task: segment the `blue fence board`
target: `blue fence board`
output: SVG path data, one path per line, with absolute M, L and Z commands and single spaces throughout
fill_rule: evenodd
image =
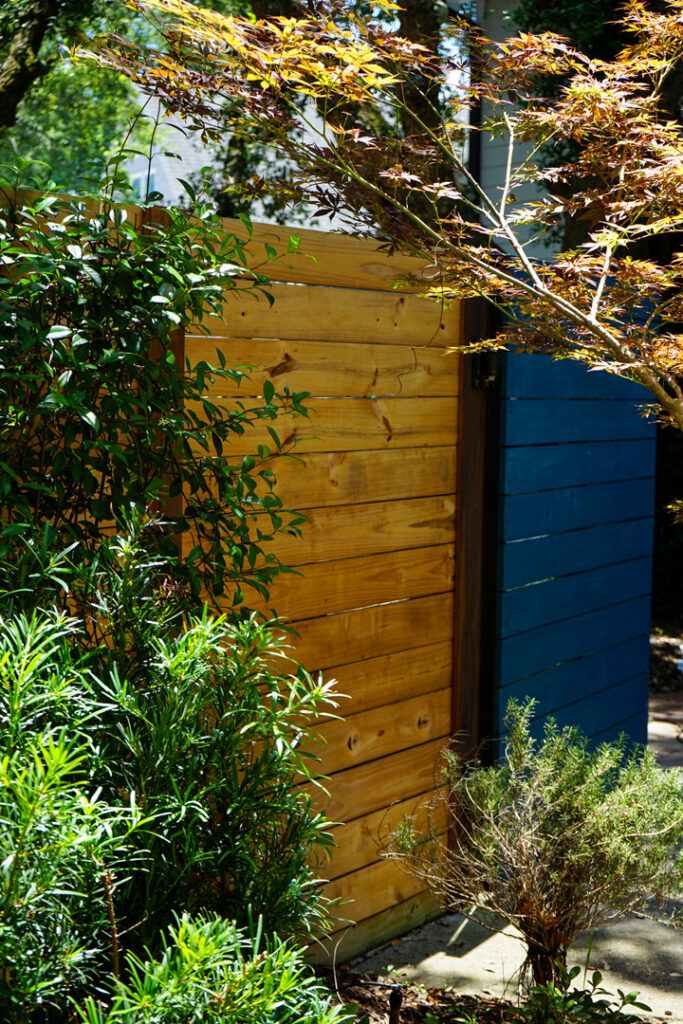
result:
M 648 717 L 647 710 L 642 708 L 636 714 L 627 719 L 621 719 L 599 732 L 591 734 L 591 742 L 595 745 L 606 742 L 615 742 L 622 734 L 627 736 L 633 743 L 643 745 L 647 744 Z
M 566 488 L 506 496 L 502 506 L 500 532 L 502 540 L 512 540 L 532 537 L 552 532 L 563 532 L 622 520 L 642 518 L 652 515 L 654 496 L 654 476 L 649 478 Z
M 596 652 L 611 644 L 629 640 L 641 630 L 644 622 L 648 622 L 650 610 L 650 595 L 553 623 L 500 639 L 498 643 L 498 669 L 500 685 L 530 676 L 552 666 Z
M 650 393 L 640 385 L 602 371 L 591 371 L 581 364 L 566 360 L 555 360 L 543 355 L 511 355 L 506 358 L 506 374 L 507 392 L 509 396 L 544 399 L 593 398 L 607 400 L 619 400 L 646 404 L 652 401 Z
M 501 589 L 505 590 L 574 573 L 581 573 L 597 567 L 652 555 L 653 521 L 649 519 L 621 522 L 512 542 L 502 546 Z
M 504 494 L 529 492 L 571 486 L 637 479 L 650 475 L 654 462 L 655 441 L 653 427 L 651 440 L 619 442 L 614 441 L 526 447 L 513 447 L 504 449 L 502 471 L 502 490 Z
M 580 442 L 589 442 L 598 438 L 603 441 L 612 440 L 618 441 L 649 438 L 652 431 L 652 423 L 641 416 L 631 402 L 609 402 L 597 400 L 575 400 L 571 401 L 514 399 L 503 402 L 502 417 L 503 443 L 509 446 Z
M 506 357 L 503 366 L 500 448 L 499 551 L 496 658 L 495 725 L 500 730 L 508 698 L 536 697 L 540 717 L 553 712 L 562 724 L 575 724 L 592 737 L 615 738 L 625 727 L 638 742 L 645 739 L 654 483 L 655 428 L 637 408 L 650 402 L 649 393 L 639 385 L 565 361 L 554 361 L 542 355 Z
M 650 558 L 641 558 L 582 573 L 578 573 L 500 593 L 498 610 L 499 636 L 505 637 L 527 630 L 529 621 L 542 625 L 564 620 L 591 610 L 596 610 L 614 603 L 615 594 L 624 600 L 647 595 L 649 591 Z
M 643 634 L 617 643 L 595 653 L 555 666 L 529 677 L 518 680 L 498 689 L 496 693 L 496 721 L 500 727 L 509 698 L 521 700 L 531 695 L 538 703 L 537 714 L 542 715 L 552 714 L 557 708 L 584 700 L 594 692 L 602 690 L 617 682 L 647 674 L 649 665 L 649 634 Z

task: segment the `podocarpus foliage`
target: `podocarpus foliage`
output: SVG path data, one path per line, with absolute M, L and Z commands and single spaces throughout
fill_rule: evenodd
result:
M 324 934 L 328 907 L 311 865 L 333 844 L 326 822 L 299 784 L 315 775 L 311 724 L 334 707 L 329 687 L 312 680 L 303 670 L 292 676 L 271 632 L 252 619 L 231 626 L 224 618 L 186 618 L 170 593 L 154 586 L 164 568 L 135 532 L 108 542 L 97 564 L 97 584 L 90 593 L 108 645 L 94 650 L 83 623 L 49 610 L 4 617 L 0 640 L 0 1015 L 9 1024 L 64 1024 L 71 1001 L 91 995 L 107 1004 L 117 981 L 130 999 L 141 974 L 140 957 L 161 957 L 177 988 L 194 969 L 196 989 L 176 995 L 192 1002 L 208 996 L 209 976 L 199 978 L 201 953 L 222 935 L 211 970 L 218 970 L 218 951 L 234 959 L 219 970 L 236 972 L 235 984 L 247 987 L 230 995 L 239 1003 L 251 984 L 262 984 L 258 956 L 249 969 L 251 979 L 241 979 L 240 950 L 246 942 L 235 931 L 234 922 L 251 933 L 260 916 L 267 949 L 275 931 L 286 937 Z M 197 963 L 183 946 L 169 964 L 166 931 L 184 914 L 223 918 L 225 922 L 180 928 L 198 942 Z M 279 969 L 291 980 L 296 957 L 275 941 L 276 956 L 263 983 L 272 994 L 280 983 Z M 147 1008 L 164 1021 L 162 1001 Z
M 172 928 L 157 957 L 129 957 L 128 982 L 118 982 L 112 1005 L 106 1008 L 91 998 L 79 1012 L 79 1019 L 88 1024 L 182 1024 L 196 1021 L 205 1024 L 275 1024 L 284 1021 L 303 1024 L 328 1024 L 355 1019 L 355 1007 L 335 1005 L 329 992 L 311 973 L 300 950 L 280 940 L 263 941 L 260 931 L 248 937 L 229 922 L 209 917 L 193 920 L 184 916 Z
M 658 97 L 665 79 L 683 58 L 683 0 L 669 0 L 662 14 L 653 14 L 642 0 L 627 0 L 621 20 L 634 41 L 612 61 L 590 60 L 553 34 L 521 35 L 502 44 L 490 44 L 469 28 L 455 29 L 457 45 L 444 55 L 405 40 L 370 17 L 372 9 L 399 10 L 391 0 L 368 4 L 365 19 L 342 0 L 310 0 L 300 18 L 259 21 L 225 18 L 182 0 L 126 0 L 132 8 L 156 15 L 167 45 L 163 52 L 116 46 L 100 47 L 95 57 L 104 65 L 120 69 L 204 131 L 250 133 L 277 147 L 300 168 L 298 183 L 284 186 L 291 198 L 316 198 L 321 212 L 348 214 L 357 228 L 425 259 L 425 294 L 439 302 L 485 294 L 507 314 L 507 328 L 490 344 L 519 346 L 577 359 L 637 381 L 650 391 L 662 416 L 683 430 L 682 354 L 677 324 L 683 317 L 680 294 L 683 254 L 675 253 L 665 266 L 638 257 L 640 241 L 683 227 L 683 144 L 679 124 L 666 120 Z M 507 145 L 507 169 L 494 194 L 488 194 L 472 174 L 467 157 L 475 130 L 467 124 L 469 110 L 482 104 L 483 132 Z M 585 244 L 540 263 L 529 254 L 528 242 L 577 212 L 592 226 Z M 415 89 L 441 99 L 429 124 L 409 113 Z M 411 126 L 388 137 L 373 130 L 372 110 L 380 110 L 382 126 L 395 110 L 394 124 Z M 565 84 L 548 99 L 535 94 L 538 81 L 555 77 Z M 566 143 L 579 143 L 578 158 L 565 165 Z M 523 200 L 530 182 L 545 186 L 532 201 Z M 308 108 L 295 102 L 302 94 L 311 99 Z M 557 145 L 558 162 L 547 160 Z
M 532 700 L 521 706 L 511 701 L 505 720 L 509 735 L 503 762 L 495 767 L 464 766 L 455 752 L 445 751 L 441 799 L 446 807 L 450 840 L 431 833 L 419 835 L 408 818 L 394 838 L 392 854 L 450 906 L 462 911 L 477 907 L 489 909 L 519 929 L 527 950 L 527 964 L 537 985 L 558 979 L 573 937 L 579 932 L 681 894 L 683 886 L 683 775 L 659 768 L 648 750 L 628 751 L 624 741 L 591 749 L 575 728 L 558 730 L 552 720 L 546 724 L 543 739 L 537 742 L 531 736 Z
M 267 542 L 279 529 L 297 530 L 302 518 L 285 509 L 273 488 L 269 455 L 281 447 L 274 426 L 282 408 L 303 414 L 302 395 L 277 394 L 268 382 L 261 402 L 235 401 L 229 409 L 210 399 L 209 383 L 240 382 L 245 374 L 217 353 L 216 364 L 182 365 L 175 332 L 211 312 L 220 316 L 236 292 L 247 291 L 267 302 L 266 278 L 246 268 L 249 239 L 227 234 L 208 210 L 166 211 L 152 205 L 133 209 L 104 196 L 90 202 L 56 194 L 28 195 L 15 182 L 0 187 L 0 586 L 20 603 L 22 592 L 35 605 L 37 583 L 46 589 L 46 600 L 60 599 L 44 568 L 66 548 L 82 564 L 94 556 L 102 537 L 114 533 L 134 510 L 155 509 L 168 524 L 156 533 L 160 552 L 176 557 L 184 539 L 185 553 L 176 563 L 174 582 L 196 598 L 201 593 L 241 605 L 247 586 L 266 596 L 268 585 L 281 567 Z M 230 452 L 230 438 L 248 433 L 261 420 L 269 426 L 270 446 L 254 444 L 254 457 L 236 458 Z M 63 559 L 53 578 L 68 571 Z

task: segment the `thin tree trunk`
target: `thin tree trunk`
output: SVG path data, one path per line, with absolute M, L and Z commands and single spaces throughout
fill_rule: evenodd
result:
M 49 66 L 39 59 L 39 51 L 50 22 L 57 12 L 58 0 L 30 0 L 26 10 L 19 15 L 17 28 L 0 67 L 0 127 L 11 127 L 16 123 L 18 106 L 35 81 L 44 75 Z

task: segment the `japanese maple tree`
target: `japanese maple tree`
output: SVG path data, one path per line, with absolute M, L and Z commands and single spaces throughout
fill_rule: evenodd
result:
M 345 214 L 356 229 L 426 260 L 422 283 L 425 295 L 441 303 L 483 294 L 507 314 L 503 332 L 478 344 L 540 350 L 634 379 L 649 390 L 662 417 L 683 430 L 682 349 L 681 343 L 683 252 L 661 264 L 641 256 L 643 240 L 683 228 L 683 141 L 679 123 L 666 114 L 660 91 L 669 73 L 683 58 L 683 0 L 669 0 L 663 13 L 653 13 L 642 0 L 626 0 L 621 19 L 632 42 L 611 61 L 588 59 L 559 36 L 522 34 L 503 43 L 490 43 L 464 22 L 453 24 L 453 46 L 429 48 L 401 37 L 386 20 L 372 20 L 371 11 L 400 12 L 392 0 L 375 0 L 366 18 L 344 0 L 307 0 L 298 17 L 253 20 L 223 17 L 182 0 L 127 0 L 130 6 L 155 18 L 166 45 L 147 51 L 116 41 L 98 45 L 95 59 L 128 75 L 208 136 L 227 131 L 255 134 L 297 164 L 295 182 L 252 181 L 254 191 L 286 189 L 292 200 L 315 197 L 321 212 Z M 486 191 L 469 168 L 468 153 L 474 131 L 502 138 L 507 148 L 506 172 L 494 194 Z M 541 261 L 532 255 L 533 244 L 568 214 L 585 217 L 591 227 L 584 244 Z M 416 89 L 433 114 L 428 121 L 416 111 Z M 556 80 L 562 85 L 538 96 L 538 82 Z M 561 159 L 569 143 L 579 143 L 572 163 Z M 484 111 L 480 128 L 467 115 L 477 105 Z

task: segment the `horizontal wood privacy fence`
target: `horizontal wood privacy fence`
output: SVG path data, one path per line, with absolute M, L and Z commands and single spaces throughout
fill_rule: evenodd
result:
M 496 673 L 493 732 L 499 732 L 508 697 L 535 696 L 539 715 L 553 715 L 560 725 L 575 724 L 596 741 L 614 739 L 622 731 L 638 742 L 646 742 L 647 718 L 651 569 L 653 535 L 655 426 L 638 409 L 650 398 L 641 386 L 564 361 L 557 363 L 542 355 L 506 356 L 502 386 Z
M 379 855 L 376 838 L 417 806 L 433 787 L 437 754 L 451 733 L 454 698 L 454 587 L 456 528 L 456 476 L 460 359 L 444 351 L 460 339 L 461 310 L 446 310 L 391 285 L 398 274 L 421 269 L 417 261 L 382 256 L 371 242 L 304 231 L 299 254 L 267 266 L 275 305 L 227 296 L 224 320 L 205 321 L 211 336 L 187 332 L 184 349 L 191 362 L 213 360 L 218 346 L 230 365 L 252 364 L 251 383 L 240 387 L 240 396 L 260 394 L 264 380 L 310 394 L 311 420 L 277 421 L 279 436 L 304 438 L 296 450 L 306 464 L 284 459 L 276 461 L 277 490 L 287 505 L 305 511 L 310 519 L 301 538 L 281 538 L 273 549 L 302 575 L 282 575 L 272 587 L 270 605 L 296 628 L 295 655 L 308 669 L 338 680 L 344 719 L 323 725 L 322 769 L 331 776 L 325 810 L 335 823 L 338 847 L 331 862 L 322 869 L 331 896 L 349 901 L 340 912 L 359 927 L 344 927 L 331 939 L 341 957 L 405 930 L 433 912 L 435 904 L 418 883 Z M 237 453 L 254 451 L 253 434 L 230 446 Z M 254 242 L 273 242 L 272 229 L 259 228 Z M 242 227 L 226 221 L 226 230 L 241 233 Z M 228 390 L 213 400 L 235 401 Z

